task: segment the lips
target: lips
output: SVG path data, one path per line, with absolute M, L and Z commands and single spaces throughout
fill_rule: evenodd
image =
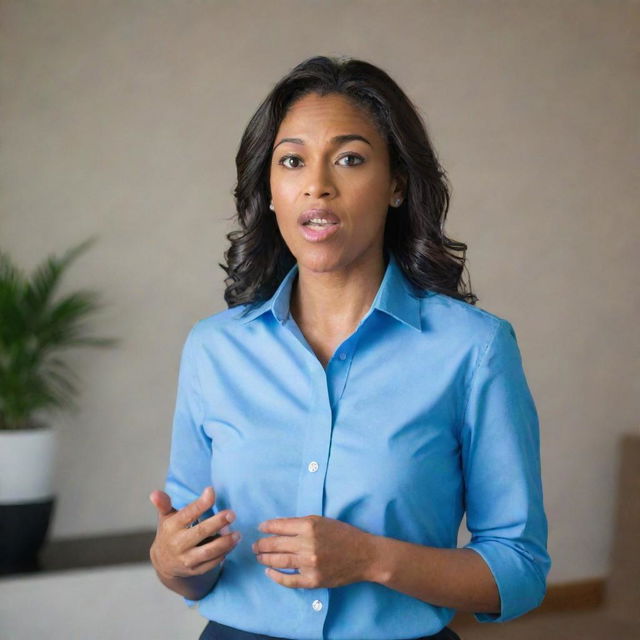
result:
M 341 223 L 340 219 L 332 210 L 323 208 L 314 208 L 304 211 L 298 218 L 298 224 L 303 225 L 314 218 L 320 218 L 326 220 L 331 223 L 337 224 Z

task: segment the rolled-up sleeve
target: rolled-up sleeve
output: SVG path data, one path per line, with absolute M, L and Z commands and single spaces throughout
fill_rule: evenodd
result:
M 182 349 L 179 368 L 176 402 L 173 420 L 169 462 L 164 489 L 171 499 L 172 506 L 178 510 L 197 499 L 201 494 L 205 487 L 211 485 L 211 440 L 204 431 L 201 390 L 197 370 L 195 325 L 189 333 Z M 217 512 L 214 508 L 206 511 L 200 519 L 207 518 Z M 184 597 L 185 602 L 191 607 L 197 602 Z
M 471 379 L 461 432 L 463 471 L 465 480 L 466 518 L 471 540 L 465 547 L 479 553 L 491 570 L 499 590 L 501 609 L 499 614 L 475 613 L 476 619 L 481 622 L 502 622 L 518 617 L 540 605 L 546 592 L 546 578 L 552 562 L 547 551 L 547 520 L 544 512 L 540 462 L 539 421 L 535 405 L 526 380 L 514 329 L 508 321 L 499 318 L 496 326 L 477 359 L 477 364 Z

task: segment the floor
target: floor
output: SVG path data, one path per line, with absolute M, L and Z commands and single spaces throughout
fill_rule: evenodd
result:
M 181 597 L 167 590 L 157 579 L 151 565 L 137 563 L 96 569 L 80 569 L 0 578 L 0 639 L 5 640 L 32 640 L 43 638 L 50 640 L 196 640 L 206 623 L 197 610 L 186 606 Z M 457 616 L 451 626 L 466 640 L 640 640 L 640 625 L 612 617 L 603 610 L 593 612 L 531 614 L 507 623 L 478 623 L 468 616 Z
M 195 609 L 189 609 L 180 596 L 166 589 L 158 580 L 152 567 L 145 564 L 135 564 L 93 569 L 84 569 L 0 578 L 0 639 L 5 640 L 34 640 L 42 638 L 49 640 L 162 640 L 197 639 L 206 622 Z
M 463 640 L 640 640 L 640 622 L 633 622 L 614 617 L 603 610 L 568 613 L 552 613 L 536 614 L 532 613 L 506 623 L 479 623 L 475 622 L 460 624 L 452 623 L 451 626 Z

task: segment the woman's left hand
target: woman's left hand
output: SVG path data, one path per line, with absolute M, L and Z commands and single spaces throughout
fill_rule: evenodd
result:
M 312 515 L 301 517 L 279 518 L 263 521 L 258 527 L 261 531 L 275 535 L 259 539 L 251 546 L 259 562 L 267 566 L 266 575 L 283 586 L 297 588 L 323 588 L 336 587 L 367 580 L 374 557 L 372 543 L 372 535 L 354 526 L 332 518 Z M 272 568 L 298 569 L 298 574 L 283 573 Z

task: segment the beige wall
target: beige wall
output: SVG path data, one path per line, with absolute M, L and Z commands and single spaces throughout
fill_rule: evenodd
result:
M 101 239 L 69 272 L 63 291 L 86 286 L 101 289 L 109 306 L 93 323 L 97 332 L 123 338 L 120 349 L 69 352 L 83 380 L 80 414 L 56 418 L 61 443 L 54 538 L 155 527 L 155 513 L 147 495 L 162 485 L 166 468 L 180 347 L 192 323 L 224 308 L 222 258 L 233 209 L 234 157 L 244 126 L 273 83 L 303 58 L 316 54 L 348 54 L 379 64 L 395 78 L 420 108 L 454 188 L 448 226 L 450 235 L 469 244 L 469 267 L 481 307 L 509 319 L 516 328 L 528 378 L 540 413 L 545 497 L 550 524 L 551 580 L 557 582 L 607 574 L 619 434 L 640 429 L 640 386 L 638 380 L 639 188 L 633 172 L 638 167 L 638 2 L 617 1 L 361 1 L 93 2 L 87 1 L 0 2 L 0 245 L 29 269 L 51 252 L 57 253 L 97 232 Z

